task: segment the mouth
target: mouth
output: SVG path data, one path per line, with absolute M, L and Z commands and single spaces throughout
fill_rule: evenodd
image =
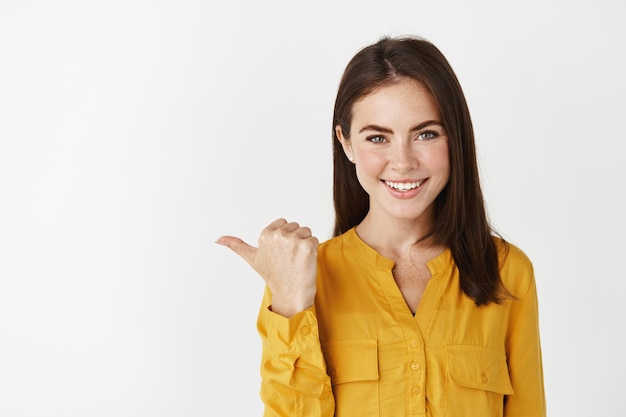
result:
M 421 186 L 428 179 L 422 179 L 422 180 L 410 182 L 396 182 L 385 180 L 384 179 L 384 183 L 389 187 L 397 191 L 402 192 L 407 192 L 411 190 L 415 189 Z

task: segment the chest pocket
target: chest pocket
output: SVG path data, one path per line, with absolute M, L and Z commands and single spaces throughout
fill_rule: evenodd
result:
M 325 356 L 328 371 L 333 387 L 333 393 L 335 397 L 336 408 L 335 413 L 336 417 L 357 415 L 378 416 L 379 412 L 378 379 L 379 379 L 377 341 L 373 339 L 356 339 L 354 340 L 341 340 L 329 342 L 322 346 Z
M 447 345 L 446 349 L 448 372 L 447 410 L 451 416 L 471 416 L 480 415 L 501 416 L 503 412 L 503 403 L 504 395 L 513 395 L 513 389 L 510 381 L 506 359 L 503 353 L 487 348 L 479 346 L 461 345 Z

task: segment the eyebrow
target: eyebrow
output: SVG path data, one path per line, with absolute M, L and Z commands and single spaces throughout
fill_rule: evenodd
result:
M 393 130 L 387 127 L 371 124 L 363 127 L 359 130 L 359 134 L 365 131 L 375 131 L 385 133 L 393 133 Z M 422 122 L 416 125 L 410 129 L 411 132 L 420 130 L 428 126 L 435 125 L 443 126 L 441 122 L 437 120 L 430 120 Z

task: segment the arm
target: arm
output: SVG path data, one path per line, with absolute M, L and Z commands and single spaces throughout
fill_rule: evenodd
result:
M 265 417 L 332 417 L 334 413 L 334 400 L 320 344 L 316 317 L 313 305 L 316 292 L 318 241 L 307 227 L 301 227 L 296 223 L 289 223 L 284 219 L 278 219 L 265 228 L 260 235 L 258 248 L 247 244 L 235 236 L 222 236 L 216 242 L 227 246 L 243 258 L 265 280 L 267 289 L 258 320 L 258 329 L 261 336 L 263 349 L 261 370 L 262 378 L 261 397 L 265 404 Z
M 257 324 L 262 343 L 261 377 L 262 375 L 261 397 L 265 407 L 264 417 L 332 417 L 334 413 L 334 400 L 329 376 L 326 372 L 326 366 L 319 340 L 315 308 L 311 307 L 288 318 L 272 312 L 270 307 L 271 297 L 270 291 L 266 289 Z
M 507 397 L 504 412 L 504 417 L 546 417 L 546 411 L 539 330 L 537 293 L 532 266 L 530 266 L 524 279 L 530 284 L 525 294 L 518 295 L 518 299 L 514 300 L 510 316 L 509 331 L 506 348 L 510 376 L 514 394 Z

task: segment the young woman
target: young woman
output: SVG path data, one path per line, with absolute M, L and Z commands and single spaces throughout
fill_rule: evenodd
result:
M 493 235 L 486 216 L 479 180 L 472 126 L 464 94 L 447 60 L 433 44 L 417 38 L 384 38 L 358 52 L 346 68 L 338 90 L 333 119 L 335 237 L 319 245 L 309 228 L 279 218 L 262 231 L 256 248 L 231 235 L 217 240 L 239 254 L 264 278 L 267 288 L 257 325 L 263 342 L 261 395 L 267 416 L 434 416 L 508 416 L 545 416 L 545 409 L 536 289 L 531 263 L 521 250 Z

